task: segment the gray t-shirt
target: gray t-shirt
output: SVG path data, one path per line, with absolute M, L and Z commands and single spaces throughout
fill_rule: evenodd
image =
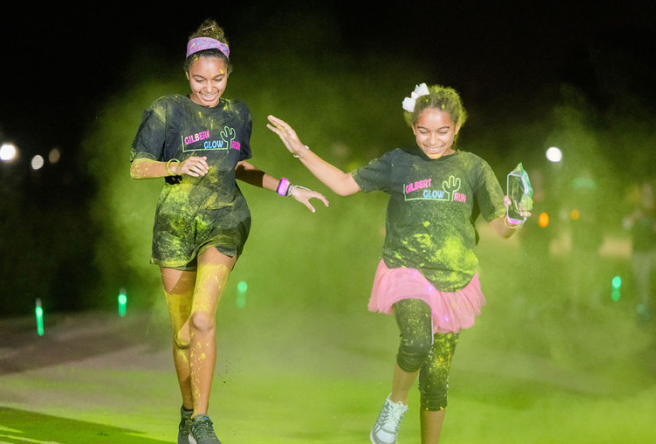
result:
M 252 128 L 252 121 L 247 105 L 222 98 L 216 107 L 210 108 L 198 105 L 185 95 L 169 95 L 156 100 L 144 113 L 141 125 L 132 144 L 130 160 L 146 158 L 158 161 L 167 161 L 171 159 L 182 161 L 192 156 L 206 156 L 209 167 L 209 173 L 203 177 L 179 176 L 166 178 L 164 187 L 158 200 L 153 233 L 153 251 L 152 262 L 167 267 L 177 268 L 186 265 L 194 259 L 201 248 L 210 245 L 229 255 L 240 254 L 250 231 L 251 215 L 245 199 L 236 183 L 235 170 L 237 163 L 251 157 L 250 139 Z
M 464 288 L 475 274 L 478 263 L 474 250 L 477 240 L 474 222 L 479 212 L 488 222 L 504 214 L 503 192 L 497 178 L 487 162 L 475 154 L 462 151 L 433 160 L 429 159 L 419 148 L 409 149 L 395 149 L 372 161 L 367 165 L 353 171 L 353 177 L 364 193 L 379 190 L 390 195 L 386 220 L 386 236 L 383 248 L 383 259 L 389 268 L 404 267 L 418 269 L 438 290 L 451 292 Z

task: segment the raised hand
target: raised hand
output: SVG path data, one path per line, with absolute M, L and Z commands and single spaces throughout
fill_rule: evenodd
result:
M 301 142 L 293 128 L 284 121 L 273 116 L 269 116 L 268 119 L 270 123 L 266 126 L 272 131 L 277 134 L 290 152 L 294 155 L 300 157 L 306 149 L 305 145 Z

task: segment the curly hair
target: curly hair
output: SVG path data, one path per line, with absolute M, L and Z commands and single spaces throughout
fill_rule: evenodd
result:
M 189 36 L 188 40 L 200 37 L 208 37 L 219 41 L 227 45 L 229 45 L 225 32 L 214 19 L 205 19 L 194 33 Z M 195 60 L 201 57 L 217 57 L 223 59 L 227 67 L 228 73 L 232 73 L 232 65 L 228 57 L 224 53 L 217 49 L 207 49 L 205 50 L 199 51 L 187 57 L 184 63 L 184 70 L 187 72 Z
M 429 94 L 417 98 L 413 112 L 404 111 L 404 116 L 409 126 L 412 126 L 417 123 L 420 114 L 427 108 L 435 108 L 449 113 L 450 116 L 456 126 L 462 127 L 466 121 L 468 116 L 458 92 L 453 88 L 440 85 L 434 85 L 429 87 Z

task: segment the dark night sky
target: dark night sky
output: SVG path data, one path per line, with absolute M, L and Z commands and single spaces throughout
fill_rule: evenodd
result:
M 590 63 L 590 49 L 631 54 L 640 61 L 655 57 L 656 23 L 653 2 L 631 0 L 617 1 L 533 1 L 529 2 L 419 1 L 394 2 L 390 7 L 357 7 L 358 2 L 336 0 L 312 3 L 305 1 L 270 2 L 257 0 L 213 3 L 189 7 L 164 8 L 158 5 L 151 10 L 87 3 L 75 8 L 16 6 L 13 14 L 2 14 L 0 26 L 2 50 L 2 91 L 0 95 L 0 136 L 21 143 L 24 150 L 39 150 L 42 145 L 75 144 L 84 130 L 84 116 L 92 115 L 94 106 L 120 86 L 120 74 L 134 48 L 142 44 L 157 45 L 158 51 L 172 55 L 183 52 L 187 36 L 205 17 L 214 17 L 225 27 L 232 44 L 258 32 L 263 21 L 275 21 L 294 11 L 312 12 L 336 29 L 335 46 L 341 51 L 376 50 L 415 55 L 450 73 L 450 77 L 458 80 L 455 88 L 477 90 L 481 98 L 497 100 L 504 95 L 529 93 L 541 84 L 568 81 L 599 94 L 595 69 Z M 636 68 L 633 78 L 627 80 L 635 91 L 653 96 L 655 73 Z
M 19 292 L 45 296 L 56 289 L 64 307 L 76 306 L 86 300 L 84 283 L 95 279 L 88 265 L 94 258 L 95 225 L 88 223 L 88 205 L 94 191 L 71 154 L 85 135 L 87 125 L 107 99 L 124 89 L 124 73 L 137 49 L 147 47 L 181 66 L 188 35 L 207 17 L 215 18 L 227 31 L 236 61 L 248 51 L 265 51 L 282 41 L 291 51 L 317 51 L 309 42 L 320 28 L 321 40 L 335 52 L 352 54 L 354 59 L 372 52 L 427 63 L 436 75 L 425 82 L 450 84 L 462 92 L 470 113 L 477 107 L 484 121 L 479 127 L 495 123 L 499 115 L 525 112 L 524 104 L 544 85 L 573 84 L 602 106 L 619 84 L 654 110 L 656 39 L 654 2 L 642 0 L 552 1 L 400 1 L 388 7 L 358 7 L 358 2 L 341 0 L 276 2 L 260 0 L 238 0 L 163 7 L 161 2 L 137 9 L 115 4 L 86 2 L 74 8 L 55 5 L 40 7 L 28 3 L 12 4 L 11 13 L 0 13 L 0 56 L 2 60 L 0 91 L 0 142 L 13 141 L 24 152 L 19 165 L 0 169 L 0 225 L 13 234 L 0 239 L 0 250 L 11 267 L 0 267 L 1 293 Z M 64 148 L 62 163 L 40 174 L 29 174 L 29 160 L 34 153 L 44 154 L 55 145 Z M 31 301 L 17 299 L 13 310 L 24 311 Z M 8 253 L 19 247 L 22 253 L 18 258 Z M 43 281 L 25 277 L 39 275 Z M 4 300 L 2 309 L 11 311 Z M 26 279 L 34 286 L 25 288 Z

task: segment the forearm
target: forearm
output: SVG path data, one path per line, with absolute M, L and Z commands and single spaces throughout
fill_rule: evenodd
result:
M 521 228 L 521 224 L 513 225 L 507 222 L 505 214 L 504 216 L 494 219 L 490 223 L 494 229 L 502 238 L 507 239 L 511 237 Z
M 278 192 L 281 196 L 291 196 L 298 201 L 302 203 L 313 212 L 315 212 L 314 206 L 310 203 L 310 199 L 319 199 L 323 202 L 325 206 L 329 206 L 326 198 L 318 192 L 296 185 L 291 185 L 288 181 L 284 184 L 281 184 L 281 180 L 267 174 L 260 170 L 256 167 L 247 162 L 243 161 L 238 163 L 235 171 L 237 179 L 258 187 Z M 279 188 L 280 184 L 284 187 Z
M 261 170 L 246 161 L 238 162 L 236 169 L 236 178 L 251 185 L 274 191 L 277 189 L 280 180 L 267 174 Z
M 273 116 L 269 116 L 267 127 L 278 135 L 289 151 L 303 163 L 313 175 L 338 195 L 344 196 L 356 193 L 360 191 L 360 187 L 355 181 L 350 173 L 345 173 L 322 159 L 301 142 L 296 133 L 286 122 Z
M 134 179 L 143 179 L 165 177 L 174 175 L 174 170 L 177 166 L 177 162 L 172 162 L 168 165 L 167 162 L 161 162 L 145 158 L 139 158 L 132 161 L 130 169 L 130 176 Z
M 319 180 L 337 194 L 341 196 L 345 196 L 357 193 L 361 190 L 350 173 L 346 173 L 321 158 L 311 150 L 307 149 L 298 153 L 298 158 L 309 171 Z

